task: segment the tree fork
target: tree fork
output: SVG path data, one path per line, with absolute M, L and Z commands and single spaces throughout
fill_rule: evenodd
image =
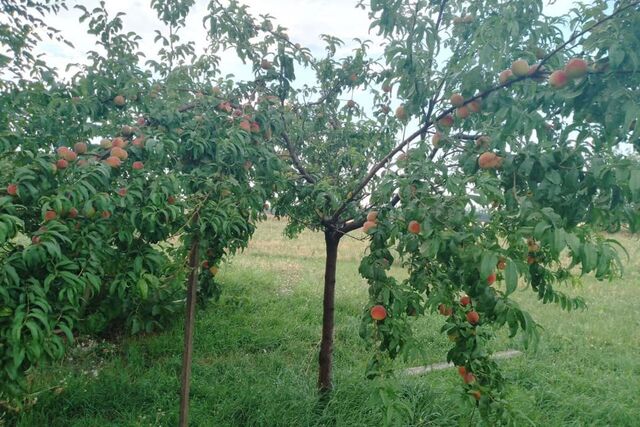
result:
M 338 248 L 341 236 L 341 234 L 328 226 L 325 230 L 325 245 L 326 253 L 324 283 L 322 334 L 319 356 L 319 367 L 318 386 L 319 390 L 323 395 L 332 390 L 332 362 L 334 319 L 335 297 L 336 272 Z

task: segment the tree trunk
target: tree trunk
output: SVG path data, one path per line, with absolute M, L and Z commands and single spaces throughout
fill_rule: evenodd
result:
M 334 231 L 329 230 L 325 230 L 325 242 L 326 254 L 324 284 L 322 335 L 319 357 L 319 368 L 318 387 L 321 393 L 325 393 L 331 390 L 333 337 L 334 325 L 335 288 L 338 247 L 341 236 Z

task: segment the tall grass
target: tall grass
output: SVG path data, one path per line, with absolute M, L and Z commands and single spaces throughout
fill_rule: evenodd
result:
M 380 424 L 384 410 L 371 397 L 370 391 L 379 384 L 363 378 L 369 350 L 357 334 L 367 294 L 366 285 L 357 272 L 359 259 L 366 247 L 362 242 L 345 237 L 340 248 L 337 289 L 334 392 L 326 408 L 318 408 L 315 389 L 318 345 L 320 334 L 323 258 L 322 235 L 305 232 L 298 240 L 288 240 L 282 236 L 283 223 L 272 220 L 261 225 L 250 248 L 220 271 L 224 292 L 221 300 L 198 312 L 197 319 L 191 397 L 191 424 L 201 426 L 366 426 Z M 583 286 L 566 292 L 583 295 L 590 308 L 584 312 L 564 313 L 556 306 L 539 304 L 530 290 L 520 289 L 515 296 L 544 327 L 542 342 L 537 350 L 501 363 L 510 382 L 512 408 L 521 413 L 521 423 L 544 426 L 589 425 L 640 426 L 640 265 L 638 241 L 620 235 L 631 255 L 624 280 L 602 283 L 586 277 Z M 182 322 L 178 322 L 172 330 L 151 336 L 129 338 L 115 344 L 83 340 L 61 364 L 40 367 L 32 375 L 35 405 L 22 413 L 3 416 L 7 426 L 176 426 L 182 343 Z M 401 425 L 468 425 L 476 423 L 461 395 L 458 376 L 452 369 L 411 377 L 400 375 L 393 381 L 413 415 Z M 405 363 L 397 362 L 398 369 L 443 361 L 449 342 L 437 332 L 443 320 L 434 315 L 417 320 L 416 331 L 426 351 Z M 519 342 L 499 334 L 495 349 L 520 348 Z

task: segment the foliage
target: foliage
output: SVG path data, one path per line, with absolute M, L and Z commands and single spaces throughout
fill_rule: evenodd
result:
M 88 22 L 88 33 L 96 36 L 96 50 L 89 52 L 86 65 L 76 66 L 70 80 L 4 80 L 0 137 L 3 161 L 10 165 L 2 174 L 1 187 L 7 190 L 0 199 L 0 302 L 0 398 L 20 394 L 26 370 L 41 361 L 60 358 L 76 333 L 151 332 L 172 321 L 183 300 L 183 285 L 187 272 L 186 253 L 195 239 L 200 247 L 202 270 L 199 276 L 204 300 L 220 292 L 214 277 L 222 257 L 246 246 L 276 180 L 278 160 L 263 142 L 263 131 L 269 125 L 269 108 L 249 101 L 251 87 L 219 78 L 216 63 L 210 56 L 190 57 L 193 52 L 179 44 L 178 33 L 192 2 L 154 3 L 161 19 L 171 29 L 170 41 L 160 34 L 162 63 L 152 64 L 157 77 L 143 66 L 136 33 L 123 31 L 122 15 L 109 16 L 104 3 L 90 11 L 79 5 L 82 22 Z M 8 39 L 18 58 L 21 48 L 32 49 L 31 41 Z M 35 25 L 42 24 L 24 8 L 22 15 Z
M 370 377 L 388 372 L 387 358 L 406 357 L 421 347 L 412 337 L 411 316 L 438 310 L 448 318 L 443 330 L 453 342 L 447 357 L 461 368 L 469 401 L 478 406 L 485 420 L 507 422 L 504 377 L 490 357 L 489 342 L 497 328 L 507 326 L 512 336 L 522 332 L 530 344 L 538 340 L 538 326 L 532 317 L 510 298 L 520 280 L 528 284 L 537 300 L 556 303 L 568 310 L 585 307 L 583 300 L 560 290 L 590 273 L 601 280 L 617 277 L 622 271 L 618 244 L 598 233 L 626 228 L 635 232 L 639 223 L 637 162 L 623 143 L 637 142 L 638 26 L 640 3 L 596 1 L 575 7 L 564 17 L 545 17 L 541 1 L 383 1 L 359 2 L 371 11 L 371 27 L 382 40 L 383 59 L 370 55 L 371 42 L 361 40 L 350 55 L 338 56 L 342 41 L 325 35 L 326 55 L 315 58 L 266 17 L 256 21 L 234 3 L 214 10 L 222 15 L 230 14 L 245 25 L 224 39 L 242 55 L 257 63 L 260 57 L 273 58 L 274 69 L 265 74 L 266 89 L 281 99 L 281 118 L 274 126 L 281 157 L 290 165 L 287 185 L 277 194 L 276 213 L 289 219 L 288 234 L 294 235 L 304 229 L 321 230 L 335 240 L 364 225 L 371 238 L 370 250 L 359 269 L 370 285 L 370 303 L 363 314 L 362 333 L 377 349 L 368 370 Z M 295 86 L 296 67 L 309 67 L 315 74 L 315 82 Z M 331 339 L 332 319 L 325 302 L 323 341 Z M 387 311 L 381 320 L 373 320 L 368 308 L 381 304 Z M 394 264 L 408 271 L 408 279 L 399 279 L 389 271 Z M 357 92 L 374 100 L 372 109 L 355 101 Z M 328 259 L 325 286 L 330 295 L 332 261 Z M 478 221 L 479 211 L 488 214 L 488 221 Z M 257 37 L 259 41 L 252 52 L 251 41 Z M 392 114 L 394 101 L 401 103 Z

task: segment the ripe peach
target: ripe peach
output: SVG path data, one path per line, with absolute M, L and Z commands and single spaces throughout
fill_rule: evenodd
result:
M 480 318 L 478 313 L 475 311 L 471 311 L 466 314 L 466 318 L 469 323 L 473 325 L 476 325 L 479 321 Z
M 432 137 L 432 143 L 434 146 L 438 146 L 443 136 L 441 132 L 436 132 Z
M 143 135 L 137 137 L 132 141 L 132 145 L 137 147 L 140 148 L 144 147 L 145 136 Z
M 6 190 L 8 194 L 12 196 L 16 196 L 18 191 L 18 186 L 15 184 L 9 184 Z
M 111 214 L 111 212 L 107 210 L 105 210 L 101 212 L 101 217 L 104 219 L 106 219 L 110 218 Z
M 231 106 L 230 102 L 226 101 L 221 103 L 216 107 L 219 111 L 227 112 L 225 113 L 230 113 L 233 111 L 233 107 Z
M 370 314 L 372 319 L 377 321 L 381 321 L 385 319 L 387 316 L 387 312 L 384 306 L 380 305 L 374 305 L 370 310 Z
M 417 234 L 420 233 L 421 227 L 420 223 L 417 221 L 414 220 L 410 221 L 407 228 L 409 232 L 413 234 Z
M 118 95 L 114 97 L 113 101 L 116 106 L 121 107 L 125 105 L 126 101 L 125 97 L 121 95 Z
M 519 60 L 514 61 L 511 66 L 511 70 L 513 74 L 514 75 L 518 77 L 526 76 L 528 74 L 529 70 L 529 65 L 527 61 L 523 59 L 519 59 Z
M 68 166 L 68 161 L 64 159 L 60 159 L 56 162 L 55 166 L 58 168 L 56 169 L 66 169 Z
M 481 110 L 481 101 L 478 99 L 476 99 L 468 104 L 467 106 L 470 111 L 474 113 L 479 113 Z
M 117 157 L 113 156 L 109 156 L 105 161 L 106 164 L 113 168 L 116 168 L 120 166 L 121 164 L 121 159 Z
M 406 121 L 407 119 L 407 114 L 404 106 L 400 105 L 402 106 L 397 107 L 397 108 L 395 112 L 395 116 L 398 120 L 402 121 Z
M 499 80 L 500 84 L 504 84 L 511 80 L 513 76 L 513 73 L 511 69 L 506 69 L 499 74 Z
M 121 148 L 116 146 L 117 147 L 112 148 L 110 152 L 110 155 L 118 158 L 121 160 L 125 160 L 129 157 L 127 151 Z
M 451 316 L 453 313 L 453 309 L 450 307 L 448 307 L 444 304 L 439 304 L 438 309 L 439 313 L 444 316 Z
M 69 218 L 73 218 L 72 219 L 77 217 L 79 213 L 77 209 L 74 207 L 70 209 L 68 214 Z
M 458 368 L 458 372 L 461 377 L 464 377 L 466 374 L 467 373 L 466 368 L 465 366 L 459 366 Z
M 31 240 L 33 245 L 38 244 L 42 241 L 41 240 L 40 236 L 33 236 Z
M 366 221 L 363 225 L 363 231 L 366 233 L 368 233 L 368 231 L 376 227 L 377 225 L 375 221 Z
M 466 306 L 472 303 L 470 297 L 465 295 L 460 299 L 460 303 L 462 306 Z
M 58 157 L 65 159 L 68 154 L 71 150 L 67 147 L 58 147 L 56 151 Z
M 131 136 L 134 132 L 134 128 L 128 125 L 124 125 L 121 129 L 121 134 L 126 137 L 127 137 Z
M 464 376 L 463 377 L 463 382 L 466 384 L 470 384 L 476 381 L 476 378 L 474 374 L 470 372 L 466 372 Z
M 173 205 L 175 202 L 175 200 L 174 196 L 168 196 L 167 201 L 167 202 L 169 205 Z
M 456 111 L 456 116 L 462 119 L 464 119 L 468 117 L 470 113 L 468 108 L 465 106 L 461 106 L 463 107 L 459 107 Z
M 260 66 L 263 70 L 269 70 L 272 68 L 272 64 L 269 60 L 265 59 L 262 59 Z
M 127 141 L 120 137 L 117 137 L 112 140 L 112 147 L 114 147 L 125 148 L 127 144 Z
M 57 215 L 57 213 L 56 212 L 52 210 L 49 210 L 45 212 L 44 219 L 46 221 L 50 221 L 56 219 Z
M 464 98 L 461 94 L 457 93 L 454 93 L 450 98 L 450 100 L 451 104 L 455 107 L 461 107 L 464 103 Z
M 84 154 L 87 152 L 88 148 L 87 144 L 84 142 L 78 142 L 74 144 L 74 151 L 78 154 Z
M 452 116 L 450 115 L 446 115 L 439 120 L 439 124 L 444 127 L 448 128 L 453 126 L 454 122 L 454 120 Z
M 487 278 L 487 282 L 490 286 L 491 285 L 496 282 L 496 273 L 491 273 Z
M 568 78 L 578 78 L 582 77 L 586 75 L 588 71 L 588 66 L 587 62 L 583 59 L 579 58 L 571 58 L 567 63 L 564 70 Z
M 249 120 L 244 119 L 240 121 L 239 125 L 240 129 L 241 129 L 246 132 L 250 132 L 251 130 L 251 124 L 249 121 Z
M 471 392 L 471 394 L 476 400 L 480 400 L 481 396 L 481 392 L 477 390 L 475 390 Z
M 133 162 L 132 167 L 133 169 L 137 170 L 141 170 L 145 167 L 144 166 L 143 162 L 139 161 L 135 161 L 137 162 Z
M 260 133 L 260 125 L 256 122 L 251 122 L 250 128 L 250 132 L 256 134 Z
M 122 197 L 125 197 L 127 194 L 127 189 L 123 187 L 118 190 L 118 195 Z
M 562 70 L 555 70 L 549 77 L 549 84 L 553 87 L 557 89 L 564 87 L 568 82 L 568 77 L 566 72 Z
M 480 155 L 478 159 L 478 164 L 481 169 L 492 169 L 500 167 L 502 163 L 502 158 L 498 156 L 492 152 L 485 152 Z

